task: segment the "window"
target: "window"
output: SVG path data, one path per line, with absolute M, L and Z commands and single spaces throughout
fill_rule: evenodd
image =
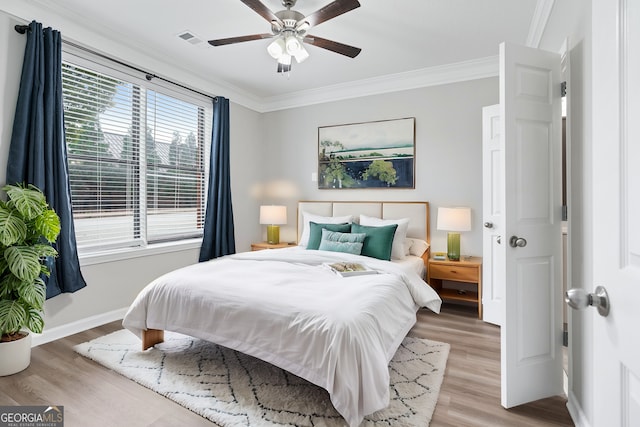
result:
M 67 54 L 63 59 L 62 75 L 63 83 L 63 99 L 72 203 L 77 242 L 80 253 L 94 252 L 106 249 L 141 246 L 150 243 L 201 237 L 204 224 L 208 146 L 205 135 L 210 135 L 211 109 L 210 100 L 193 94 L 177 92 L 158 83 L 153 83 L 118 69 Z

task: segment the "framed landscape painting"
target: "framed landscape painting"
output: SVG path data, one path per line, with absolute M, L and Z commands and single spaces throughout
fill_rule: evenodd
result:
M 318 189 L 390 188 L 400 189 L 415 188 L 414 176 L 415 158 L 415 118 L 399 119 L 320 127 L 318 129 Z

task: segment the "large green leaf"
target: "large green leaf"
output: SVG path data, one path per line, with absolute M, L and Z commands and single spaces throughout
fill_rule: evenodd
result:
M 9 270 L 22 281 L 33 283 L 40 274 L 41 268 L 40 258 L 38 252 L 35 248 L 27 246 L 14 246 L 6 249 L 5 252 L 5 258 L 8 264 Z
M 42 262 L 41 267 L 40 274 L 45 276 L 50 277 L 50 272 L 47 266 L 43 263 Z
M 9 298 L 13 293 L 17 294 L 17 289 L 21 286 L 22 282 L 19 278 L 12 274 L 4 274 L 0 283 L 0 299 L 5 299 Z
M 60 232 L 61 227 L 59 218 L 55 211 L 51 209 L 47 209 L 42 212 L 42 214 L 36 217 L 34 223 L 36 229 L 40 234 L 44 236 L 47 241 L 51 243 L 55 242 Z
M 27 314 L 28 318 L 26 325 L 27 325 L 28 329 L 35 333 L 42 333 L 44 326 L 44 321 L 41 311 L 32 308 L 29 309 Z
M 4 256 L 0 256 L 0 278 L 8 267 L 8 265 L 5 259 L 4 260 Z M 0 254 L 3 254 L 5 249 L 6 248 L 2 248 L 0 251 Z
M 20 297 L 25 302 L 30 306 L 38 310 L 42 310 L 46 297 L 46 286 L 42 279 L 38 277 L 35 282 L 23 282 L 18 286 L 17 290 Z
M 7 193 L 11 204 L 13 204 L 23 217 L 27 220 L 32 220 L 41 214 L 47 207 L 46 199 L 44 195 L 37 187 L 30 185 L 27 187 L 8 185 L 3 188 Z
M 0 334 L 14 333 L 19 331 L 23 326 L 27 324 L 28 319 L 27 316 L 27 312 L 21 304 L 16 300 L 0 300 Z
M 51 257 L 55 257 L 58 253 L 55 248 L 48 244 L 37 244 L 33 246 L 33 247 L 37 252 L 40 258 Z
M 10 209 L 9 207 L 0 205 L 0 242 L 5 246 L 10 246 L 18 242 L 24 241 L 27 235 L 27 226 L 18 213 Z

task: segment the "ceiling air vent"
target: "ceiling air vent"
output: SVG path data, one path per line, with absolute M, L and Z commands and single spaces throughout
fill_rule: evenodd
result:
M 204 41 L 190 31 L 186 30 L 178 34 L 177 36 L 183 40 L 184 40 L 194 45 L 200 44 Z

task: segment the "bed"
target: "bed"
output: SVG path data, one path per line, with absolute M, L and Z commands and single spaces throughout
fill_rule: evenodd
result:
M 350 426 L 358 426 L 365 416 L 387 406 L 389 401 L 389 363 L 406 334 L 415 323 L 417 310 L 422 306 L 439 313 L 441 299 L 423 280 L 429 240 L 429 207 L 427 202 L 305 202 L 298 202 L 298 245 L 283 249 L 241 253 L 182 268 L 159 277 L 142 290 L 129 309 L 122 324 L 142 339 L 143 349 L 162 341 L 165 330 L 178 332 L 213 342 L 259 358 L 291 372 L 327 390 L 334 406 Z M 319 219 L 343 224 L 344 217 L 351 217 L 358 231 L 367 230 L 366 240 L 396 223 L 393 249 L 398 256 L 396 236 L 402 236 L 404 257 L 389 261 L 367 256 L 331 250 L 310 250 L 306 247 L 315 236 L 309 233 L 310 224 Z M 342 278 L 327 266 L 337 262 L 360 263 L 376 273 Z M 335 232 L 339 238 L 360 238 L 355 234 Z M 330 232 L 322 230 L 322 246 Z M 419 254 L 410 250 L 414 243 L 419 247 Z M 366 221 L 370 226 L 358 224 Z

